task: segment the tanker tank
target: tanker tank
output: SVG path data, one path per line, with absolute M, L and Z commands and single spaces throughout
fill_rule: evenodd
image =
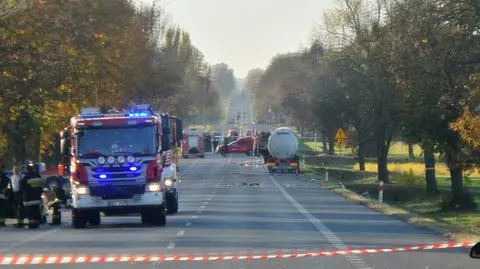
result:
M 273 131 L 269 137 L 267 146 L 269 154 L 270 155 L 267 162 L 267 167 L 270 172 L 277 171 L 292 171 L 298 174 L 299 172 L 299 159 L 297 154 L 299 145 L 297 136 L 294 131 L 286 127 L 282 127 Z

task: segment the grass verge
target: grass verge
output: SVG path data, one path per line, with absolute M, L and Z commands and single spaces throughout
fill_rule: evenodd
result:
M 349 173 L 344 173 L 349 170 L 329 168 L 329 180 L 328 182 L 323 179 L 324 169 L 316 167 L 307 167 L 305 171 L 323 178 L 317 181 L 334 192 L 348 199 L 385 214 L 399 218 L 418 227 L 426 228 L 435 232 L 452 241 L 466 241 L 473 242 L 480 241 L 480 211 L 446 211 L 442 210 L 442 205 L 449 192 L 442 189 L 440 195 L 433 197 L 429 197 L 425 195 L 425 188 L 419 185 L 409 185 L 404 183 L 402 178 L 396 178 L 393 183 L 385 186 L 384 197 L 384 203 L 378 203 L 378 185 L 375 178 L 367 173 L 351 177 Z M 475 195 L 477 203 L 480 203 L 480 194 Z M 342 170 L 343 180 L 338 176 Z M 360 195 L 368 193 L 368 196 Z

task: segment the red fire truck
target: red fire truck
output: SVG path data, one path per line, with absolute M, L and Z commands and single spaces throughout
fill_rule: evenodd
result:
M 138 105 L 124 112 L 102 114 L 97 108 L 83 108 L 81 114 L 71 119 L 70 124 L 62 133 L 61 153 L 63 158 L 58 170 L 65 174 L 69 172 L 71 189 L 72 223 L 74 228 L 84 228 L 87 223 L 93 226 L 100 224 L 100 212 L 110 215 L 122 215 L 132 213 L 140 213 L 142 222 L 162 226 L 166 224 L 165 205 L 165 184 L 162 180 L 162 171 L 173 163 L 169 146 L 171 142 L 172 134 L 166 133 L 169 129 L 162 125 L 162 116 L 154 112 L 149 105 Z M 179 140 L 176 136 L 173 141 Z
M 204 135 L 203 130 L 196 128 L 188 128 L 190 129 L 184 130 L 183 139 L 183 153 L 182 151 L 183 158 L 188 158 L 191 156 L 197 156 L 201 158 L 205 157 Z

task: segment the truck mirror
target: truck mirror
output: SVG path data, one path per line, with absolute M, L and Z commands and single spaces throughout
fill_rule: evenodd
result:
M 60 133 L 60 154 L 64 156 L 67 155 L 69 156 L 70 154 L 70 132 L 67 130 L 65 130 Z
M 62 147 L 61 138 L 61 134 L 59 133 L 58 132 L 55 136 L 55 161 L 58 162 L 60 161 L 62 153 Z
M 182 141 L 183 139 L 183 121 L 180 119 L 176 119 L 177 121 L 176 125 L 177 131 L 177 133 L 176 131 L 178 138 L 177 136 L 177 141 Z

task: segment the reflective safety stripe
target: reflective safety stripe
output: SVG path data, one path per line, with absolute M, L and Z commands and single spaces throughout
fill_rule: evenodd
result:
M 36 200 L 32 201 L 24 201 L 23 204 L 25 206 L 38 205 L 42 204 L 42 201 L 40 200 Z

